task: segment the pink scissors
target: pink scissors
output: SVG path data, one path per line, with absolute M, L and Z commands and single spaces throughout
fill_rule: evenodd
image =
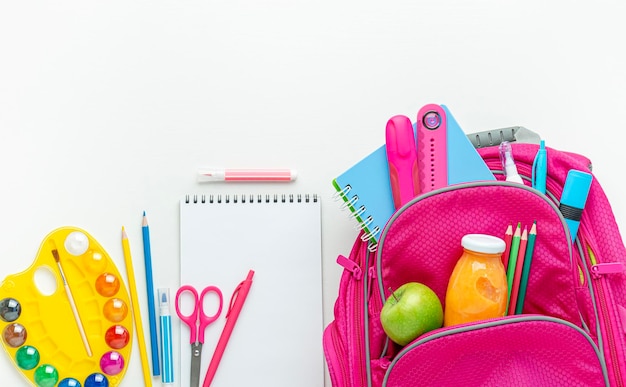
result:
M 209 286 L 203 289 L 199 297 L 197 290 L 193 286 L 185 285 L 179 288 L 176 294 L 176 300 L 175 304 L 177 315 L 190 329 L 191 359 L 191 373 L 190 386 L 199 386 L 200 382 L 200 375 L 202 346 L 204 342 L 204 333 L 207 326 L 215 321 L 219 316 L 221 312 L 223 304 L 223 298 L 221 290 L 214 286 Z M 219 301 L 216 313 L 211 316 L 207 316 L 204 311 L 203 302 L 205 295 L 210 292 L 216 293 Z M 183 314 L 180 309 L 180 295 L 185 292 L 189 292 L 193 295 L 194 301 L 194 307 L 193 312 L 189 315 Z

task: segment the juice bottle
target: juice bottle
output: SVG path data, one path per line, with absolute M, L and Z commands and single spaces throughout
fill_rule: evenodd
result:
M 480 234 L 467 234 L 462 239 L 463 253 L 459 259 L 451 275 L 448 285 L 446 294 L 444 316 L 444 326 L 459 324 L 485 319 L 504 316 L 506 312 L 508 289 L 506 275 L 502 261 L 501 256 L 505 248 L 505 241 L 495 236 Z

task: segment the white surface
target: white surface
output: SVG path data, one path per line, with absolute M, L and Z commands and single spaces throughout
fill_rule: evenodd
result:
M 322 198 L 323 226 L 324 322 L 330 322 L 341 270 L 334 262 L 337 254 L 348 254 L 356 233 L 349 218 L 332 200 L 332 178 L 384 142 L 384 125 L 395 113 L 414 117 L 421 106 L 428 103 L 445 103 L 466 133 L 520 124 L 541 134 L 548 146 L 589 155 L 623 229 L 626 222 L 626 203 L 622 201 L 625 129 L 622 120 L 626 98 L 625 3 L 621 0 L 579 3 L 566 1 L 349 1 L 110 1 L 102 2 L 69 0 L 60 2 L 0 2 L 0 164 L 2 171 L 0 210 L 0 278 L 27 268 L 46 234 L 59 226 L 74 225 L 86 229 L 100 241 L 123 270 L 120 230 L 123 224 L 129 233 L 142 305 L 145 301 L 141 243 L 141 211 L 146 210 L 150 220 L 155 287 L 178 288 L 178 201 L 184 194 L 218 192 L 318 192 Z M 198 185 L 195 174 L 199 166 L 295 168 L 300 175 L 293 184 Z M 135 351 L 122 386 L 141 386 L 141 368 Z M 23 385 L 21 377 L 6 358 L 0 362 L 3 385 Z M 174 319 L 174 343 L 179 341 L 178 320 Z

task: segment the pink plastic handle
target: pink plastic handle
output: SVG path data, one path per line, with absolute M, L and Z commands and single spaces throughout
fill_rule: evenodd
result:
M 190 329 L 190 343 L 193 344 L 197 342 L 204 343 L 204 331 L 207 326 L 218 318 L 221 313 L 223 305 L 223 298 L 221 290 L 214 286 L 209 286 L 203 289 L 203 290 L 199 297 L 197 290 L 193 287 L 188 285 L 183 285 L 177 290 L 176 297 L 175 308 L 178 316 Z M 208 316 L 204 311 L 203 302 L 205 295 L 210 292 L 214 292 L 218 297 L 218 307 L 215 314 Z M 193 302 L 194 308 L 191 314 L 185 315 L 180 309 L 180 296 L 185 292 L 190 292 L 193 297 Z
M 175 304 L 175 308 L 178 316 L 190 329 L 190 343 L 193 344 L 196 342 L 197 326 L 197 310 L 198 294 L 195 288 L 188 285 L 184 285 L 179 288 L 176 294 Z M 190 315 L 185 315 L 180 309 L 180 296 L 185 292 L 189 292 L 193 295 L 193 299 L 194 309 Z
M 221 291 L 218 287 L 214 286 L 209 286 L 204 288 L 200 296 L 197 306 L 199 321 L 200 319 L 198 340 L 200 343 L 204 343 L 204 333 L 206 327 L 217 319 L 221 313 L 223 305 L 223 296 Z M 205 295 L 210 292 L 215 293 L 218 297 L 219 301 L 217 310 L 214 314 L 209 316 L 205 314 L 203 304 L 203 302 Z

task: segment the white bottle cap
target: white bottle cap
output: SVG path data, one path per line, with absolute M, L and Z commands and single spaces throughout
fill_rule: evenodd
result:
M 477 252 L 481 253 L 490 254 L 500 254 L 504 252 L 506 245 L 504 241 L 500 238 L 494 236 L 483 234 L 468 234 L 462 237 L 461 245 L 466 249 Z

